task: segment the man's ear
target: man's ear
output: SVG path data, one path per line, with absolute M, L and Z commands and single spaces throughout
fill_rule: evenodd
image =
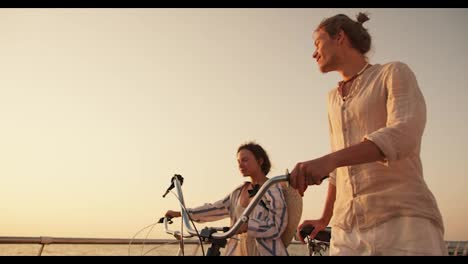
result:
M 336 35 L 336 39 L 338 42 L 338 44 L 343 45 L 345 42 L 346 35 L 342 29 L 340 29 L 340 30 Z
M 353 46 L 349 37 L 343 30 L 340 30 L 339 35 L 339 39 L 338 41 L 339 45 L 346 46 L 350 48 L 353 48 Z

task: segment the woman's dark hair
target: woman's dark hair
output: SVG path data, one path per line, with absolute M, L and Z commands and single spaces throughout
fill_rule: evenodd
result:
M 347 16 L 343 14 L 339 14 L 325 19 L 320 23 L 316 30 L 324 29 L 332 38 L 341 30 L 347 35 L 351 43 L 352 47 L 359 51 L 362 54 L 366 54 L 370 50 L 371 44 L 371 37 L 368 32 L 363 26 L 363 23 L 369 20 L 368 14 L 363 13 L 359 13 L 356 17 L 358 21 L 354 21 Z
M 242 145 L 238 148 L 237 153 L 238 153 L 243 149 L 249 150 L 249 151 L 253 153 L 258 162 L 260 159 L 264 161 L 261 165 L 262 172 L 266 175 L 270 172 L 271 164 L 268 156 L 266 152 L 260 145 L 253 142 L 249 142 L 247 143 Z

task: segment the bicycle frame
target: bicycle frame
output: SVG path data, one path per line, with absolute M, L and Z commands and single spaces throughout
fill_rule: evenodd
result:
M 211 243 L 211 247 L 207 250 L 207 256 L 220 256 L 220 248 L 224 248 L 227 242 L 227 239 L 235 235 L 241 226 L 248 221 L 250 215 L 270 186 L 276 183 L 285 181 L 289 182 L 290 173 L 283 175 L 275 176 L 269 179 L 264 183 L 243 212 L 241 217 L 237 220 L 235 224 L 229 228 L 225 227 L 205 227 L 199 234 L 194 230 L 190 224 L 190 216 L 187 214 L 180 181 L 178 177 L 173 177 L 174 185 L 175 186 L 181 207 L 181 214 L 185 232 L 181 233 L 180 231 L 169 230 L 168 225 L 168 219 L 164 217 L 165 232 L 174 236 L 181 241 L 178 254 L 183 253 L 183 247 L 182 238 L 188 238 L 196 236 L 199 236 L 203 242 Z

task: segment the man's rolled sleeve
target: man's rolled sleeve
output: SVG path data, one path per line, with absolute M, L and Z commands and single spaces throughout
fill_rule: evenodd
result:
M 379 131 L 374 132 L 374 133 L 364 136 L 364 140 L 368 140 L 373 142 L 380 150 L 384 155 L 384 160 L 380 161 L 377 161 L 387 166 L 390 166 L 389 161 L 397 160 L 397 154 L 394 145 L 387 136 L 386 138 L 385 132 Z
M 385 156 L 384 164 L 389 165 L 389 162 L 402 159 L 409 155 L 420 143 L 424 129 L 426 120 L 426 113 L 425 102 L 414 75 L 407 65 L 402 63 L 394 63 L 386 79 L 387 93 L 387 117 L 386 126 L 364 136 L 364 139 L 370 140 L 378 146 Z

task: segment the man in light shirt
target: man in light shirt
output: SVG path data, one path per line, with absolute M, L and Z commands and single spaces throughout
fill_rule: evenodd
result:
M 419 88 L 415 75 L 407 65 L 401 62 L 393 62 L 385 64 L 369 64 L 365 55 L 369 51 L 371 44 L 371 37 L 362 24 L 369 19 L 366 14 L 360 13 L 355 21 L 341 14 L 323 20 L 314 32 L 314 38 L 316 49 L 313 55 L 322 73 L 336 71 L 340 73 L 343 79 L 328 95 L 328 114 L 332 152 L 322 157 L 298 163 L 291 173 L 291 185 L 303 195 L 308 185 L 320 184 L 326 175 L 330 176 L 328 192 L 322 217 L 316 220 L 306 220 L 298 228 L 308 225 L 313 226 L 312 238 L 329 224 L 333 215 L 330 255 L 447 255 L 447 249 L 443 238 L 444 230 L 443 221 L 436 200 L 424 181 L 420 156 L 421 141 L 426 121 L 426 108 L 424 98 Z

